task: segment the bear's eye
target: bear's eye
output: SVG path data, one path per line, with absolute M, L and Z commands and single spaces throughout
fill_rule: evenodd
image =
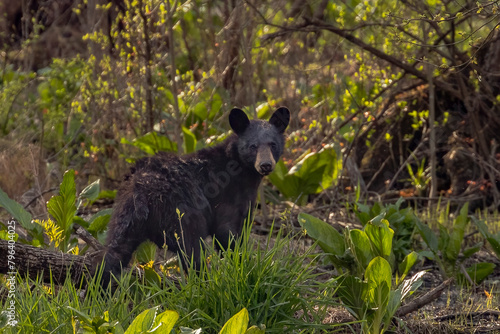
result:
M 271 149 L 276 149 L 277 146 L 276 143 L 272 142 L 268 145 L 270 145 Z
M 253 144 L 252 144 L 248 147 L 252 150 L 256 150 L 257 149 L 257 145 Z

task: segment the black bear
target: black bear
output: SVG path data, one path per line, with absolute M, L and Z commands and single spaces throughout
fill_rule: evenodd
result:
M 142 242 L 148 239 L 162 247 L 165 243 L 170 251 L 177 252 L 182 249 L 197 264 L 200 259 L 200 240 L 210 236 L 215 237 L 222 247 L 226 247 L 231 233 L 235 235 L 241 233 L 245 219 L 255 202 L 258 188 L 263 176 L 270 174 L 273 170 L 284 149 L 284 132 L 289 123 L 290 115 L 288 108 L 281 107 L 275 111 L 269 121 L 259 120 L 250 120 L 242 110 L 234 109 L 230 112 L 229 123 L 234 133 L 218 145 L 200 150 L 192 154 L 180 156 L 164 153 L 138 160 L 125 179 L 119 192 L 109 225 L 105 258 L 105 281 L 109 280 L 109 273 L 119 274 L 121 266 L 127 266 L 133 253 Z M 177 210 L 183 214 L 180 218 Z

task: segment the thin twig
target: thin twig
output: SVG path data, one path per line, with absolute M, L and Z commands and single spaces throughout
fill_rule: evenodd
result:
M 25 205 L 24 204 L 24 209 L 26 209 L 34 202 L 39 198 L 43 196 L 44 194 L 52 192 L 57 190 L 59 188 L 55 187 L 46 190 L 40 193 L 33 198 Z

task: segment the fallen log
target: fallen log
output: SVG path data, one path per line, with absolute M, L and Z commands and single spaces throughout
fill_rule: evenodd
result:
M 81 256 L 43 249 L 33 246 L 5 240 L 0 240 L 0 274 L 14 275 L 19 274 L 23 277 L 28 276 L 34 278 L 41 275 L 44 282 L 48 283 L 52 280 L 57 284 L 63 284 L 68 275 L 74 283 L 80 283 L 83 274 L 88 274 L 92 265 L 91 256 Z

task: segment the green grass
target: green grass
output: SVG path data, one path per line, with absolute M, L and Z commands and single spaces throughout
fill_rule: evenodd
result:
M 293 246 L 292 236 L 278 232 L 276 237 L 268 238 L 266 246 L 249 240 L 248 227 L 238 241 L 234 242 L 233 249 L 226 251 L 222 258 L 212 246 L 207 246 L 202 265 L 198 272 L 191 269 L 187 275 L 181 275 L 179 287 L 164 278 L 160 284 L 145 283 L 129 273 L 123 275 L 118 279 L 119 286 L 113 291 L 101 288 L 97 280 L 92 281 L 85 292 L 67 280 L 63 286 L 43 284 L 39 279 L 18 280 L 16 303 L 18 325 L 14 328 L 6 327 L 4 322 L 0 324 L 6 333 L 73 333 L 72 321 L 84 321 L 71 307 L 86 315 L 97 324 L 104 322 L 107 311 L 109 324 L 126 329 L 133 319 L 143 311 L 159 305 L 161 310 L 175 310 L 181 315 L 175 327 L 203 328 L 203 333 L 217 333 L 226 321 L 244 308 L 249 309 L 249 325 L 265 325 L 267 333 L 310 333 L 333 327 L 321 323 L 325 316 L 327 306 L 335 306 L 333 281 L 322 282 L 313 270 L 316 265 L 313 256 L 307 252 L 299 252 Z M 5 299 L 2 306 L 6 310 Z

